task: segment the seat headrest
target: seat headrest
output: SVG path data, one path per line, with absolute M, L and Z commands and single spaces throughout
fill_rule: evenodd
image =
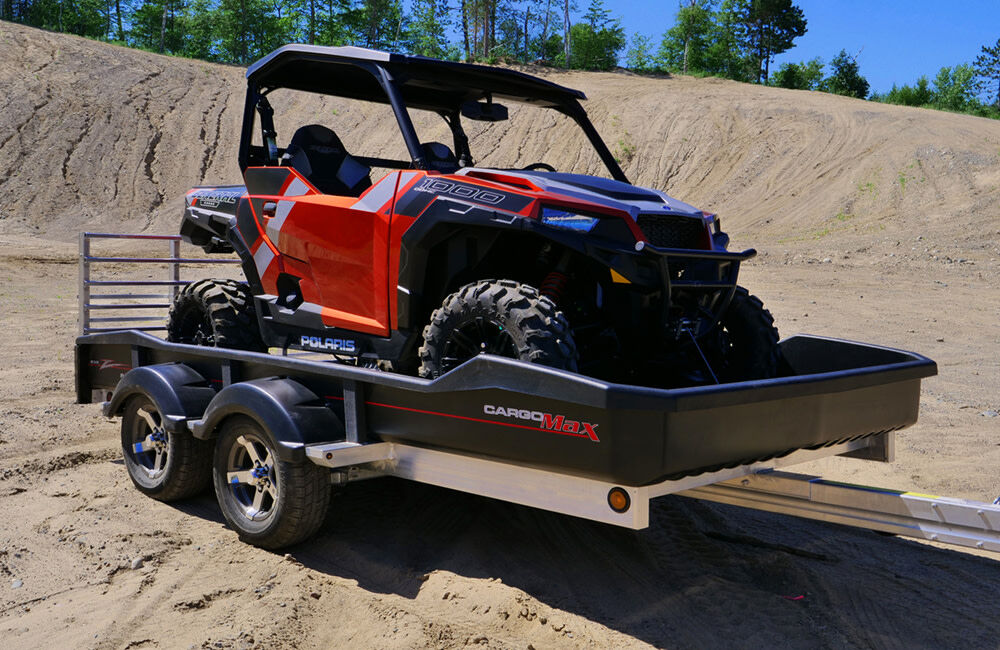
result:
M 447 145 L 437 142 L 428 142 L 421 145 L 423 151 L 430 169 L 447 173 L 457 171 L 459 166 L 458 161 L 455 155 Z
M 289 144 L 289 148 L 295 148 L 313 150 L 321 153 L 337 153 L 344 152 L 344 146 L 334 131 L 322 125 L 312 124 L 298 128 L 294 134 Z

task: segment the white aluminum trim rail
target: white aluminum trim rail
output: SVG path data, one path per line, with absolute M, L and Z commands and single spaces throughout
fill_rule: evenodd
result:
M 671 493 L 683 496 L 973 548 L 1000 552 L 1000 505 L 827 481 L 819 477 L 776 471 L 780 468 L 826 456 L 867 452 L 876 457 L 892 450 L 892 433 L 872 438 L 813 450 L 802 450 L 781 458 L 641 487 L 625 486 L 495 460 L 395 443 L 358 444 L 350 441 L 306 446 L 306 455 L 313 463 L 333 469 L 338 482 L 383 476 L 394 476 L 629 528 L 641 529 L 649 526 L 649 504 L 651 499 Z M 625 489 L 632 502 L 625 513 L 614 512 L 608 504 L 608 492 L 613 488 Z
M 361 466 L 385 476 L 395 476 L 420 482 L 634 529 L 646 528 L 649 524 L 649 503 L 652 498 L 691 489 L 759 471 L 857 450 L 882 442 L 867 439 L 811 450 L 801 450 L 779 459 L 639 487 L 627 486 L 550 471 L 503 461 L 394 443 L 376 443 L 364 445 L 346 442 L 306 446 L 306 455 L 313 463 L 334 469 L 350 468 Z M 611 488 L 620 488 L 628 493 L 632 505 L 623 513 L 614 512 L 607 503 Z

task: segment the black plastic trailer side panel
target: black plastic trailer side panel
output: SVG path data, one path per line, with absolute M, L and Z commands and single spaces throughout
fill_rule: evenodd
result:
M 638 485 L 779 456 L 798 449 L 817 447 L 909 426 L 917 420 L 920 379 L 936 374 L 936 364 L 921 355 L 874 346 L 801 335 L 780 343 L 790 370 L 785 377 L 715 386 L 667 390 L 612 384 L 564 372 L 496 357 L 479 357 L 433 381 L 336 364 L 264 354 L 173 344 L 135 331 L 84 336 L 77 340 L 77 387 L 79 402 L 90 402 L 93 389 L 109 392 L 132 366 L 183 362 L 197 371 L 216 389 L 237 381 L 276 376 L 289 377 L 306 385 L 343 419 L 344 381 L 356 381 L 361 390 L 368 440 L 391 440 L 477 454 L 627 485 Z

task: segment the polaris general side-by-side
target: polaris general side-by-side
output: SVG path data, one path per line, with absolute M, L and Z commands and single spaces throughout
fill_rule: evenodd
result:
M 636 529 L 650 525 L 650 500 L 672 493 L 983 548 L 1000 549 L 1000 506 L 834 484 L 772 470 L 837 454 L 891 461 L 894 432 L 917 420 L 921 380 L 937 372 L 934 362 L 911 352 L 800 334 L 779 341 L 772 318 L 757 299 L 736 284 L 740 264 L 755 252 L 729 252 L 718 219 L 657 191 L 632 186 L 580 106 L 583 94 L 519 72 L 359 49 L 290 45 L 250 66 L 239 156 L 244 185 L 194 188 L 187 196 L 180 236 L 141 235 L 171 241 L 170 259 L 92 256 L 90 240 L 133 235 L 85 232 L 81 239 L 81 331 L 75 353 L 77 400 L 102 402 L 105 416 L 120 416 L 124 463 L 137 490 L 165 502 L 188 497 L 213 484 L 223 517 L 244 541 L 274 549 L 302 541 L 321 528 L 334 486 L 388 475 Z M 161 295 L 103 293 L 110 289 L 184 285 L 170 304 L 166 340 L 104 323 L 145 322 L 161 316 L 90 316 L 90 309 L 136 309 L 136 300 Z M 117 261 L 172 263 L 171 280 L 96 280 L 89 264 Z M 245 278 L 180 281 L 179 264 L 191 262 L 240 263 Z M 179 238 L 227 258 L 179 258 Z M 575 170 L 607 172 L 605 177 L 559 171 L 553 164 L 567 159 Z M 268 354 L 293 348 L 324 354 Z
M 739 265 L 755 251 L 729 252 L 717 218 L 658 191 L 632 186 L 579 104 L 584 94 L 516 71 L 345 47 L 285 46 L 250 67 L 239 157 L 244 185 L 198 188 L 189 192 L 181 232 L 184 239 L 214 252 L 239 254 L 247 282 L 204 280 L 185 287 L 172 307 L 167 330 L 170 341 L 254 350 L 297 348 L 328 353 L 348 363 L 435 378 L 482 352 L 505 356 L 612 381 L 660 387 L 707 384 L 772 377 L 779 372 L 778 336 L 769 312 L 737 282 Z M 579 127 L 610 178 L 564 172 L 545 161 L 522 160 L 517 168 L 478 167 L 462 121 L 492 123 L 518 117 L 511 103 L 547 109 Z M 278 134 L 274 125 L 284 106 L 270 93 L 280 89 L 321 94 L 389 106 L 400 129 L 408 160 L 378 158 L 344 148 L 335 114 Z M 438 115 L 450 131 L 451 143 L 420 141 L 410 114 L 423 111 Z

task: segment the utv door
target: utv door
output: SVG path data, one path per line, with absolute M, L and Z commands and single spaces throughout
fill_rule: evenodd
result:
M 389 335 L 388 283 L 387 278 L 389 224 L 397 173 L 388 174 L 358 197 L 337 196 L 321 193 L 292 168 L 249 168 L 246 174 L 247 185 L 264 243 L 274 254 L 274 258 L 261 268 L 268 253 L 255 257 L 265 292 L 281 296 L 279 284 L 297 281 L 303 301 L 296 309 L 318 315 L 324 325 L 381 336 Z M 280 172 L 281 180 L 272 178 L 269 183 L 257 183 L 257 176 L 273 176 Z

